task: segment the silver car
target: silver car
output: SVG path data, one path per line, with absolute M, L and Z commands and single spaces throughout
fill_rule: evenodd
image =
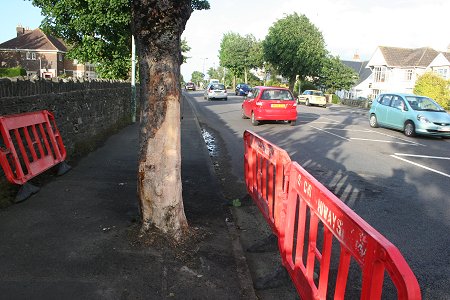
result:
M 228 96 L 226 88 L 224 84 L 220 83 L 210 83 L 205 90 L 204 95 L 204 99 L 207 99 L 208 101 L 212 99 L 222 99 L 227 100 Z

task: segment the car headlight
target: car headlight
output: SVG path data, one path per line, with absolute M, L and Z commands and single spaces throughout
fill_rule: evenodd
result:
M 418 114 L 417 119 L 420 123 L 421 122 L 427 123 L 431 123 L 425 116 L 419 115 Z

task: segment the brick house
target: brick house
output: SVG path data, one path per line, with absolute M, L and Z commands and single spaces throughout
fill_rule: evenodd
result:
M 32 76 L 36 75 L 43 78 L 51 78 L 63 75 L 74 77 L 82 77 L 92 79 L 97 77 L 93 64 L 80 64 L 75 60 L 66 59 L 66 55 L 68 50 L 64 42 L 60 39 L 46 34 L 39 28 L 32 30 L 23 27 L 19 25 L 16 29 L 17 33 L 17 37 L 0 44 L 0 67 L 5 68 L 20 67 L 26 70 L 28 76 Z

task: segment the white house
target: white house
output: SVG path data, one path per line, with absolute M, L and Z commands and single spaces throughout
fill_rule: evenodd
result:
M 436 57 L 430 64 L 427 68 L 447 80 L 450 79 L 450 52 L 440 52 Z
M 373 78 L 371 88 L 371 93 L 372 97 L 376 97 L 380 93 L 393 91 L 397 92 L 412 93 L 417 78 L 429 70 L 432 62 L 436 61 L 436 69 L 442 70 L 443 59 L 436 60 L 438 57 L 440 53 L 434 49 L 425 47 L 416 49 L 379 46 L 369 61 L 367 65 L 372 71 Z M 446 58 L 446 54 L 442 54 L 442 58 Z
M 355 71 L 358 75 L 359 79 L 353 87 L 349 91 L 345 90 L 337 91 L 336 93 L 340 98 L 349 99 L 357 99 L 360 97 L 367 98 L 371 93 L 372 75 L 372 71 L 367 66 L 368 61 L 359 61 L 359 56 L 355 55 L 354 60 L 350 61 L 342 60 L 341 62 Z

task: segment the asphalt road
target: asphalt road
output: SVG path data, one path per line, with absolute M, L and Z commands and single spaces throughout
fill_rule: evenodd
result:
M 450 258 L 450 139 L 420 137 L 408 138 L 400 132 L 381 128 L 370 128 L 366 110 L 355 108 L 333 105 L 327 108 L 299 106 L 297 124 L 293 128 L 288 124 L 269 122 L 256 127 L 251 125 L 250 120 L 241 119 L 241 104 L 244 98 L 229 94 L 228 101 L 208 101 L 203 99 L 201 91 L 188 93 L 188 100 L 192 103 L 201 122 L 218 134 L 224 142 L 231 166 L 230 171 L 239 180 L 243 180 L 243 152 L 242 135 L 245 130 L 251 130 L 286 150 L 294 161 L 299 163 L 359 215 L 395 245 L 401 252 L 417 277 L 424 299 L 450 299 L 450 278 L 449 274 Z

